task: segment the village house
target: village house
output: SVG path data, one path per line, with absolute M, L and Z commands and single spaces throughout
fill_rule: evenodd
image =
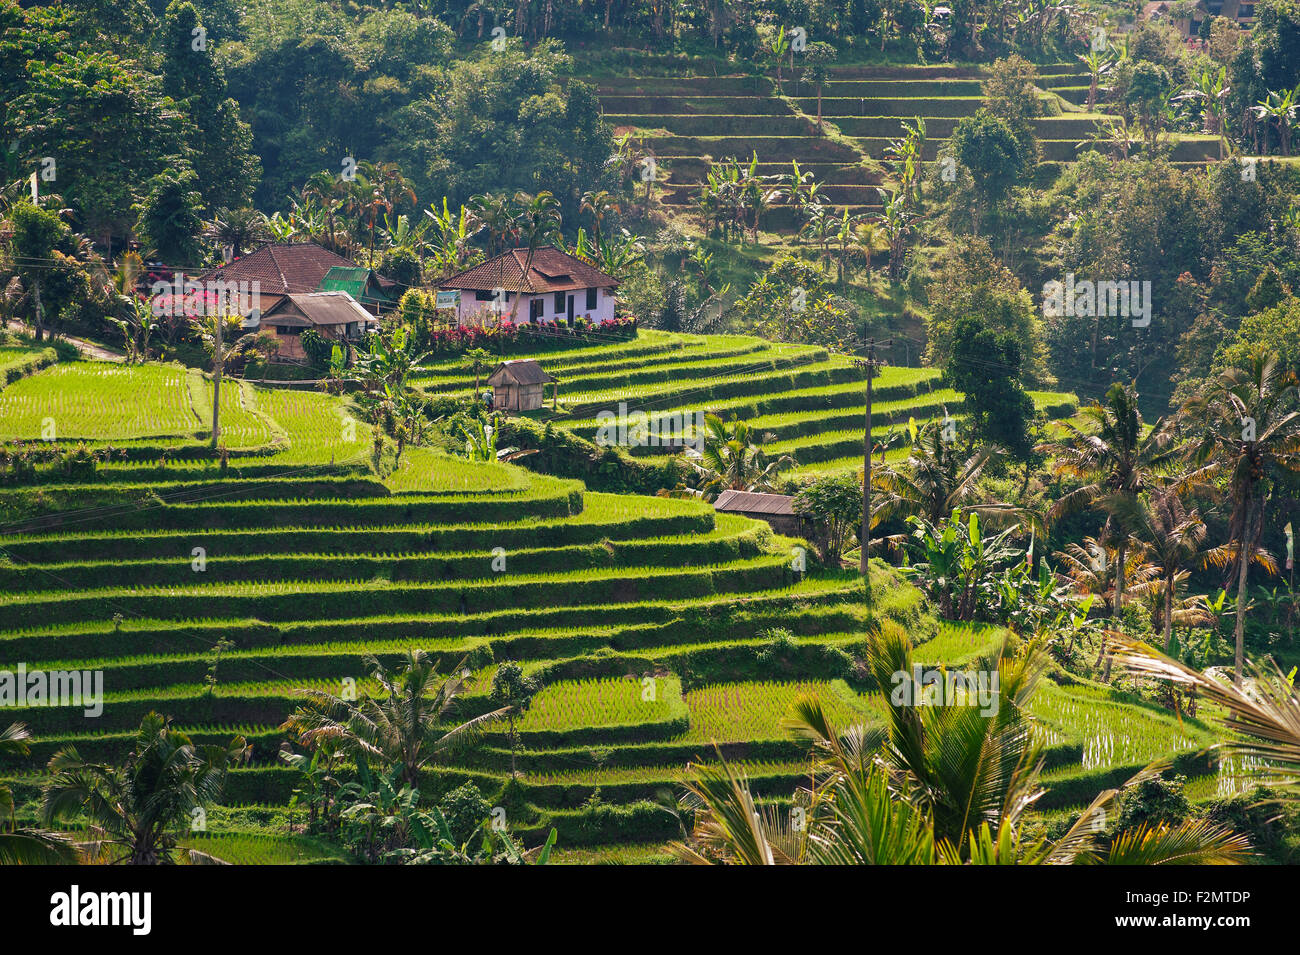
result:
M 347 291 L 374 317 L 387 309 L 395 283 L 313 242 L 265 243 L 252 252 L 197 277 L 198 283 L 244 283 L 247 287 L 257 282 L 260 290 L 257 308 L 264 315 L 279 305 L 286 296 L 320 291 Z M 324 284 L 328 278 L 332 284 L 327 288 Z
M 1185 39 L 1192 40 L 1199 36 L 1204 22 L 1220 16 L 1248 29 L 1254 22 L 1254 0 L 1180 0 L 1149 0 L 1142 8 L 1140 15 L 1141 21 L 1167 22 L 1177 29 Z
M 522 359 L 501 362 L 489 375 L 488 384 L 493 390 L 493 409 L 521 412 L 541 409 L 544 400 L 546 385 L 553 383 L 557 380 L 545 372 L 535 360 Z
M 324 338 L 344 342 L 359 342 L 363 335 L 378 328 L 378 319 L 365 309 L 347 292 L 339 291 L 326 292 L 292 293 L 281 296 L 272 307 L 262 314 L 257 330 L 272 335 L 280 343 L 276 358 L 284 360 L 302 360 L 308 357 L 301 341 L 302 332 L 312 328 Z
M 615 316 L 617 280 L 589 263 L 553 246 L 535 249 L 530 262 L 527 249 L 513 249 L 441 281 L 437 298 L 439 308 L 453 310 L 457 325 L 480 327 L 508 319 L 517 323 L 549 324 L 582 319 L 593 325 L 613 320 Z

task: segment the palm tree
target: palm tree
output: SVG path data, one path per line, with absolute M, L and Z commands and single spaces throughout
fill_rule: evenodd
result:
M 266 218 L 262 213 L 251 207 L 246 207 L 235 210 L 222 209 L 217 212 L 212 221 L 205 226 L 203 236 L 213 241 L 220 247 L 230 247 L 232 251 L 232 258 L 238 259 L 246 249 L 271 239 L 271 233 L 267 226 Z
M 1186 403 L 1180 413 L 1194 437 L 1188 455 L 1198 467 L 1184 482 L 1184 486 L 1205 485 L 1216 479 L 1226 479 L 1232 509 L 1229 526 L 1230 562 L 1237 576 L 1234 683 L 1240 684 L 1244 661 L 1244 633 L 1249 565 L 1259 559 L 1265 504 L 1270 479 L 1280 471 L 1300 471 L 1300 413 L 1293 410 L 1298 391 L 1294 373 L 1284 368 L 1276 354 L 1260 349 L 1251 354 L 1247 367 L 1227 368 L 1211 384 L 1206 393 Z
M 1108 546 L 1090 535 L 1077 542 L 1070 542 L 1064 549 L 1055 552 L 1054 557 L 1061 563 L 1063 575 L 1071 580 L 1076 590 L 1083 595 L 1094 594 L 1101 597 L 1113 616 L 1115 604 L 1114 590 L 1117 574 L 1118 555 L 1116 546 Z M 1126 598 L 1133 598 L 1149 590 L 1153 582 L 1159 579 L 1159 570 L 1147 560 L 1140 549 L 1126 550 L 1123 576 Z M 1103 654 L 1099 652 L 1097 665 L 1101 664 Z
M 1260 782 L 1284 787 L 1286 798 L 1294 799 L 1294 787 L 1300 780 L 1300 726 L 1295 715 L 1300 711 L 1300 690 L 1275 665 L 1265 668 L 1252 662 L 1245 664 L 1251 680 L 1245 688 L 1239 681 L 1230 685 L 1170 657 L 1130 636 L 1119 634 L 1114 637 L 1119 646 L 1117 658 L 1123 668 L 1136 676 L 1170 681 L 1204 694 L 1223 714 L 1220 718 L 1225 740 L 1214 747 L 1220 754 L 1231 759 Z
M 857 252 L 862 256 L 866 273 L 869 281 L 872 270 L 874 255 L 880 230 L 880 224 L 859 216 L 859 221 L 855 224 L 853 240 Z
M 1186 575 L 1185 568 L 1196 561 L 1206 534 L 1206 526 L 1195 509 L 1189 512 L 1174 489 L 1165 489 L 1152 495 L 1140 495 L 1133 500 L 1120 502 L 1124 522 L 1131 528 L 1137 548 L 1158 570 L 1163 606 L 1161 617 L 1165 634 L 1164 644 L 1167 650 L 1172 642 L 1175 592 L 1180 573 Z
M 332 251 L 338 251 L 340 247 L 339 234 L 336 223 L 336 215 L 343 207 L 347 183 L 326 171 L 320 171 L 308 177 L 301 190 L 301 196 L 304 203 L 317 202 L 323 210 L 327 232 L 326 245 Z
M 582 196 L 579 209 L 579 213 L 586 213 L 591 215 L 594 235 L 597 245 L 602 241 L 602 224 L 607 215 L 618 211 L 618 205 L 608 191 L 604 190 L 586 191 Z
M 1055 473 L 1079 478 L 1088 482 L 1058 499 L 1049 510 L 1048 518 L 1053 520 L 1076 511 L 1099 507 L 1108 514 L 1102 536 L 1114 543 L 1116 551 L 1116 578 L 1113 614 L 1117 622 L 1122 617 L 1125 588 L 1126 551 L 1130 532 L 1124 518 L 1135 505 L 1136 496 L 1151 485 L 1157 471 L 1168 466 L 1174 456 L 1170 423 L 1162 419 L 1148 431 L 1138 407 L 1138 395 L 1133 385 L 1113 384 L 1101 402 L 1094 402 L 1079 411 L 1085 427 L 1064 421 L 1065 438 L 1040 444 L 1037 450 L 1050 456 Z M 1110 662 L 1107 656 L 1106 675 L 1108 679 Z
M 993 661 L 1002 680 L 999 706 L 992 714 L 970 705 L 916 706 L 897 703 L 885 688 L 878 693 L 887 719 L 882 740 L 858 725 L 841 734 L 813 695 L 801 696 L 784 725 L 795 737 L 813 743 L 815 761 L 810 785 L 795 796 L 802 824 L 758 803 L 745 777 L 720 758 L 718 766 L 699 766 L 682 805 L 695 812 L 692 839 L 669 846 L 675 856 L 688 863 L 853 865 L 874 864 L 1195 864 L 1243 862 L 1250 848 L 1247 839 L 1226 829 L 1200 821 L 1123 830 L 1106 842 L 1101 833 L 1122 789 L 1106 789 L 1089 804 L 1066 833 L 1054 841 L 1028 835 L 1022 823 L 1026 812 L 1044 792 L 1039 784 L 1043 763 L 1025 709 L 1045 661 L 1036 649 L 1016 660 L 1005 650 Z M 913 678 L 910 642 L 900 631 L 871 639 L 867 659 L 882 688 Z M 1158 767 L 1153 765 L 1130 779 L 1126 787 L 1150 777 Z
M 392 673 L 371 654 L 363 658 L 372 679 L 379 683 L 383 695 L 366 695 L 354 702 L 318 689 L 299 690 L 306 699 L 281 728 L 296 735 L 305 746 L 312 747 L 327 741 L 357 760 L 379 760 L 387 766 L 400 766 L 404 783 L 418 789 L 420 772 L 428 765 L 475 741 L 487 725 L 508 715 L 509 706 L 487 712 L 446 730 L 444 723 L 473 679 L 463 659 L 448 677 L 439 674 L 436 661 L 422 650 L 409 650 Z
M 42 815 L 47 826 L 60 819 L 86 818 L 91 838 L 86 847 L 90 856 L 112 863 L 141 864 L 173 864 L 178 840 L 190 828 L 196 813 L 220 798 L 230 765 L 248 750 L 244 737 L 235 737 L 227 747 L 194 745 L 186 734 L 172 728 L 170 720 L 151 711 L 142 721 L 132 751 L 120 765 L 85 762 L 74 747 L 64 747 L 49 760 Z M 191 849 L 190 858 L 195 861 L 217 861 L 207 854 Z
M 537 249 L 555 239 L 560 233 L 562 221 L 559 202 L 550 191 L 543 191 L 533 198 L 523 193 L 516 194 L 515 202 L 521 208 L 517 219 L 521 235 L 526 241 L 526 254 L 522 269 L 520 294 L 516 294 L 511 311 L 511 320 L 515 318 L 524 289 L 531 290 L 528 277 Z
M 808 239 L 816 243 L 819 249 L 818 258 L 819 264 L 825 269 L 830 257 L 828 246 L 830 240 L 836 234 L 837 223 L 833 216 L 829 215 L 825 205 L 819 203 L 804 206 L 802 210 L 805 218 L 797 237 L 803 239 Z
M 1026 707 L 1046 662 L 1041 653 L 1032 651 L 1016 657 L 1006 645 L 995 659 L 980 662 L 979 671 L 998 674 L 996 705 L 992 713 L 978 706 L 915 706 L 922 688 L 914 684 L 911 696 L 889 691 L 902 680 L 914 680 L 911 642 L 901 628 L 888 628 L 868 638 L 868 665 L 880 689 L 879 698 L 887 703 L 881 757 L 896 787 L 908 793 L 908 802 L 930 815 L 936 837 L 957 844 L 982 822 L 1019 824 L 1023 814 L 1038 797 L 1037 772 L 1041 759 L 1039 746 L 1034 739 Z
M 469 207 L 475 218 L 487 234 L 488 256 L 495 256 L 513 243 L 518 234 L 518 217 L 519 211 L 513 199 L 507 195 L 490 193 L 472 196 L 469 201 Z
M 1009 505 L 997 503 L 979 504 L 975 502 L 979 481 L 988 466 L 1002 456 L 999 450 L 991 447 L 980 448 L 970 455 L 963 455 L 955 442 L 943 439 L 943 421 L 927 422 L 919 426 L 909 420 L 910 453 L 900 469 L 884 463 L 878 469 L 873 468 L 873 488 L 882 496 L 873 513 L 873 524 L 917 515 L 934 524 L 940 523 L 955 510 L 972 511 L 986 517 L 1005 515 L 1022 515 L 1021 511 Z
M 31 827 L 19 827 L 16 820 L 13 793 L 7 785 L 0 784 L 0 816 L 8 818 L 0 818 L 0 865 L 48 865 L 73 863 L 78 860 L 75 848 L 67 838 L 58 833 Z M 0 733 L 0 755 L 27 755 L 30 751 L 28 743 L 31 735 L 24 723 L 12 723 Z
M 795 466 L 794 459 L 787 454 L 770 460 L 760 446 L 771 436 L 755 434 L 745 421 L 733 421 L 729 428 L 717 415 L 707 414 L 702 456 L 704 465 L 716 475 L 719 482 L 726 489 L 757 491 L 771 490 L 778 474 Z
M 856 246 L 858 221 L 856 217 L 851 218 L 846 207 L 842 213 L 836 236 L 838 244 L 837 267 L 837 282 L 842 293 L 846 279 L 846 263 Z
M 369 162 L 359 164 L 364 175 L 358 175 L 357 181 L 361 186 L 357 207 L 366 217 L 369 235 L 368 262 L 373 268 L 377 222 L 383 217 L 390 216 L 403 201 L 416 202 L 416 193 L 396 163 L 390 162 L 377 165 Z
M 527 249 L 527 254 L 524 267 L 526 273 L 538 248 L 552 241 L 560 234 L 562 222 L 560 202 L 550 191 L 542 191 L 532 198 L 522 193 L 516 195 L 516 202 L 521 207 L 518 217 L 521 233 Z

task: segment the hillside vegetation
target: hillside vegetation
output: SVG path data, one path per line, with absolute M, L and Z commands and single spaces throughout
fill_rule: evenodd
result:
M 919 594 L 880 563 L 873 570 L 877 604 L 868 611 L 856 574 L 792 570 L 795 541 L 696 501 L 587 493 L 578 483 L 414 449 L 383 482 L 364 465 L 367 426 L 349 443 L 338 429 L 350 416 L 341 399 L 315 393 L 233 388 L 231 424 L 245 426 L 246 445 L 233 452 L 228 467 L 184 458 L 203 439 L 194 410 L 208 392 L 181 369 L 85 364 L 51 368 L 4 390 L 3 401 L 29 410 L 4 437 L 31 440 L 36 417 L 49 411 L 70 435 L 109 434 L 126 455 L 74 480 L 49 473 L 38 488 L 5 489 L 0 574 L 3 655 L 30 667 L 103 670 L 106 708 L 93 722 L 76 709 L 29 707 L 11 711 L 37 734 L 32 754 L 38 764 L 67 743 L 92 760 L 120 758 L 145 712 L 166 711 L 198 741 L 219 741 L 238 731 L 252 744 L 251 762 L 231 772 L 215 841 L 238 861 L 318 861 L 331 857 L 317 843 L 269 833 L 265 819 L 284 819 L 299 776 L 277 758 L 286 735 L 279 729 L 307 687 L 332 689 L 351 678 L 366 692 L 364 653 L 391 662 L 411 647 L 472 667 L 475 687 L 457 705 L 456 720 L 487 710 L 490 678 L 503 661 L 519 661 L 543 684 L 520 726 L 519 780 L 509 784 L 510 750 L 500 733 L 431 771 L 424 785 L 435 794 L 472 780 L 490 800 L 505 800 L 513 829 L 529 845 L 556 827 L 563 850 L 603 846 L 611 858 L 640 858 L 680 832 L 665 806 L 690 762 L 722 754 L 744 765 L 764 799 L 788 797 L 808 770 L 803 745 L 785 735 L 779 722 L 799 691 L 816 692 L 844 721 L 875 719 L 850 654 L 874 628 L 902 625 L 921 644 L 917 660 L 958 666 L 997 650 L 1004 632 L 986 625 L 938 624 L 923 611 Z M 1070 806 L 1088 798 L 1088 789 L 1130 772 L 1159 754 L 1196 768 L 1192 753 L 1211 738 L 1196 722 L 1178 722 L 1109 689 L 1062 687 L 1043 697 L 1044 740 L 1054 775 L 1050 805 Z M 5 765 L 21 798 L 34 795 L 29 761 Z M 100 396 L 72 412 L 56 398 L 74 377 L 83 394 Z

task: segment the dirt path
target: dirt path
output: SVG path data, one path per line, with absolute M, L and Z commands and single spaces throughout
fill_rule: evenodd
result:
M 62 335 L 63 339 L 76 347 L 85 358 L 108 361 L 119 362 L 124 360 L 123 354 L 92 342 L 72 336 Z M 7 328 L 12 332 L 30 334 L 30 329 L 18 321 L 10 321 Z

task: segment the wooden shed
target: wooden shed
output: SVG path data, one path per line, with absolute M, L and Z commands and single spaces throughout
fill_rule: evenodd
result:
M 519 412 L 537 410 L 543 406 L 545 385 L 555 382 L 554 378 L 545 372 L 535 360 L 521 359 L 502 362 L 489 375 L 488 384 L 493 390 L 493 409 Z
M 793 510 L 793 496 L 736 490 L 724 490 L 717 498 L 714 505 L 716 511 L 737 514 L 766 521 L 776 533 L 792 536 L 803 536 L 807 531 L 803 521 Z

